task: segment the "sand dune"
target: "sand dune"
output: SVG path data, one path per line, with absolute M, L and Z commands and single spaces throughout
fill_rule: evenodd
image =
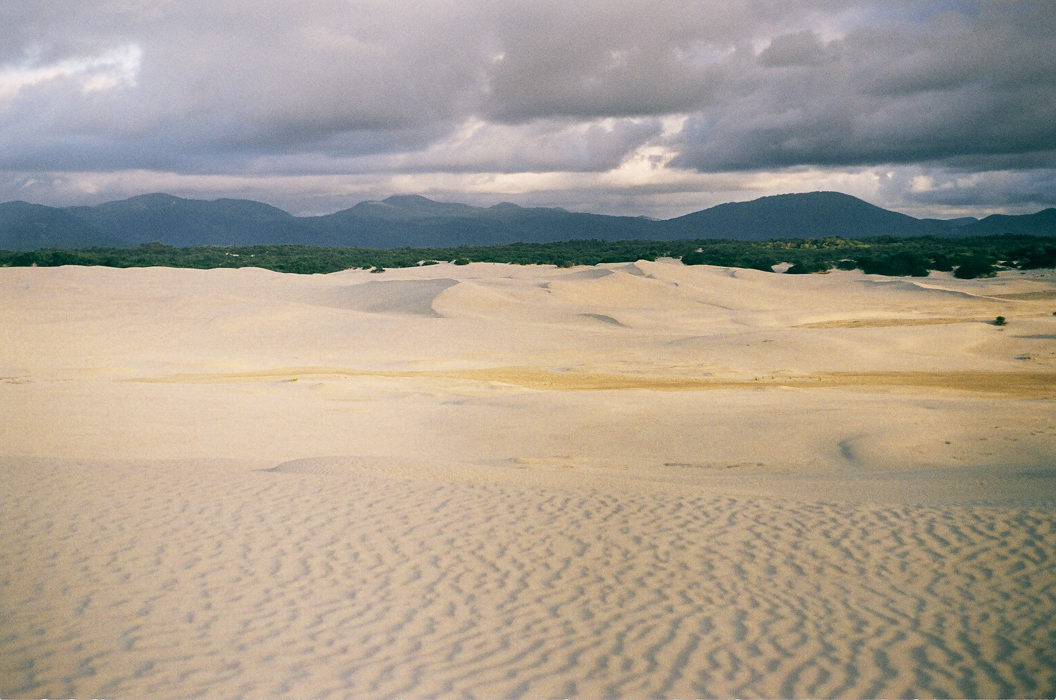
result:
M 483 264 L 297 277 L 257 270 L 0 269 L 0 545 L 0 696 L 41 697 L 660 697 L 697 696 L 847 697 L 1056 696 L 1056 312 L 1053 272 L 1005 273 L 988 280 L 881 278 L 850 271 L 800 277 L 659 261 L 568 270 Z

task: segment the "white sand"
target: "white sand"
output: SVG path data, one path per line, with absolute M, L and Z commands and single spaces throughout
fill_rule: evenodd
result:
M 297 277 L 258 270 L 0 269 L 0 696 L 96 697 L 845 696 L 1054 696 L 1056 688 L 1056 277 L 1050 270 L 967 282 L 937 273 L 923 280 L 861 276 L 857 271 L 795 277 L 661 261 L 568 270 L 483 264 Z

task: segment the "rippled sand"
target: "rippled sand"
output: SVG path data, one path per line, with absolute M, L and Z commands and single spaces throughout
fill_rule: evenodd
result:
M 481 265 L 300 277 L 249 270 L 0 270 L 0 320 L 7 330 L 0 358 L 0 696 L 38 697 L 728 697 L 1050 697 L 1056 695 L 1056 337 L 1051 272 L 966 282 L 943 276 L 914 281 L 841 273 L 803 278 L 657 262 L 576 270 Z M 1002 329 L 984 321 L 1000 313 L 1010 320 Z
M 872 505 L 735 497 L 703 488 L 678 494 L 655 489 L 526 486 L 405 478 L 358 468 L 249 471 L 218 463 L 96 463 L 4 461 L 5 487 L 16 486 L 5 517 L 3 678 L 6 695 L 246 697 L 602 697 L 723 696 L 816 697 L 1045 697 L 1056 684 L 1056 517 L 1051 509 Z

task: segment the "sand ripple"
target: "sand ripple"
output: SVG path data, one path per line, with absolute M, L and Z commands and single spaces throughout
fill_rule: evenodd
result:
M 456 697 L 871 696 L 1050 696 L 1056 691 L 1056 512 L 1050 509 L 880 506 L 735 498 L 688 488 L 684 494 L 610 492 L 406 478 L 353 468 L 321 474 L 297 468 L 263 471 L 215 463 L 86 463 L 9 459 L 0 461 L 0 488 L 5 495 L 0 539 L 0 696 L 178 696 Z

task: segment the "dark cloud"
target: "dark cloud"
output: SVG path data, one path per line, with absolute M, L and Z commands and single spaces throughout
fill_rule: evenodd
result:
M 1033 212 L 1056 203 L 1056 167 L 1023 170 L 1005 170 L 981 172 L 957 169 L 912 167 L 896 170 L 884 179 L 880 197 L 898 198 L 904 206 L 918 207 L 924 210 L 937 207 L 952 209 L 973 207 L 984 201 L 989 208 L 1005 209 L 1014 213 Z
M 838 58 L 838 54 L 823 43 L 815 32 L 810 29 L 774 37 L 767 47 L 759 55 L 759 62 L 764 66 L 770 68 L 796 66 L 810 66 Z
M 1056 14 L 1049 0 L 941 0 L 891 3 L 874 0 L 672 0 L 660 3 L 643 0 L 508 0 L 311 0 L 295 3 L 277 0 L 24 0 L 0 4 L 0 170 L 11 172 L 113 172 L 127 170 L 240 176 L 345 174 L 386 178 L 402 173 L 503 173 L 604 172 L 645 156 L 686 172 L 770 171 L 809 166 L 840 169 L 884 165 L 948 169 L 952 173 L 1051 169 L 1056 145 Z M 1033 198 L 1048 196 L 1025 175 L 1018 186 Z M 974 197 L 1014 197 L 983 188 Z M 667 178 L 660 189 L 679 189 Z
M 891 22 L 857 27 L 840 40 L 824 45 L 814 35 L 801 33 L 776 37 L 760 55 L 759 69 L 743 71 L 732 79 L 722 100 L 693 114 L 678 146 L 681 153 L 672 165 L 707 170 L 770 168 L 802 164 L 839 165 L 957 161 L 985 168 L 1018 156 L 1025 163 L 1056 148 L 1056 14 L 1048 3 L 991 3 L 975 16 L 945 12 L 917 25 Z

